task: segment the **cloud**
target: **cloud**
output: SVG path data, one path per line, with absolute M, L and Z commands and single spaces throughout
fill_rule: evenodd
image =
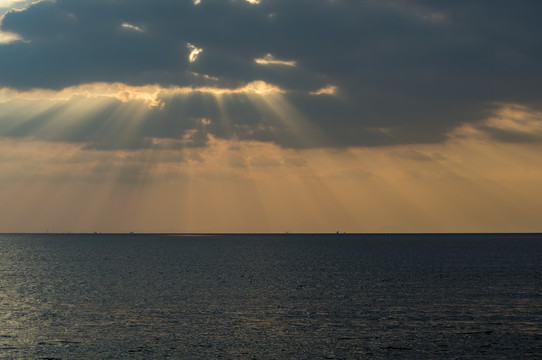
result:
M 429 154 L 416 150 L 412 149 L 402 150 L 392 151 L 387 154 L 393 158 L 405 159 L 409 160 L 425 162 L 441 161 L 447 159 L 443 155 L 439 153 L 435 153 Z
M 62 135 L 44 132 L 42 125 L 51 122 L 56 113 L 74 104 L 72 99 L 44 113 L 22 115 L 24 122 L 13 124 L 13 112 L 19 99 L 0 104 L 0 120 L 12 122 L 10 126 L 0 125 L 1 136 L 33 136 L 44 139 L 91 143 L 102 148 L 135 148 L 152 146 L 152 138 L 185 139 L 187 146 L 204 146 L 208 137 L 265 141 L 292 148 L 317 147 L 375 146 L 443 142 L 452 130 L 463 124 L 481 124 L 496 108 L 495 103 L 509 103 L 536 109 L 541 107 L 542 50 L 539 45 L 542 26 L 537 15 L 542 11 L 542 3 L 531 1 L 524 3 L 462 0 L 446 3 L 423 0 L 388 1 L 356 0 L 311 0 L 225 1 L 131 0 L 105 1 L 56 0 L 30 4 L 23 11 L 8 11 L 1 21 L 0 46 L 0 86 L 20 93 L 39 88 L 59 92 L 90 84 L 123 84 L 130 101 L 113 99 L 100 111 L 74 118 Z M 129 107 L 153 101 L 156 107 L 139 112 L 130 139 L 119 140 L 124 126 L 133 125 Z M 526 132 L 515 132 L 490 126 L 492 137 L 520 141 L 532 141 Z M 157 90 L 146 99 L 130 95 L 151 87 Z M 204 127 L 198 122 L 202 117 L 212 121 Z
M 269 156 L 259 155 L 261 156 L 257 156 L 250 159 L 250 165 L 254 167 L 277 167 L 282 165 L 281 161 L 275 158 L 267 157 Z
M 258 64 L 261 65 L 273 65 L 288 66 L 292 67 L 296 66 L 296 62 L 294 61 L 290 61 L 275 59 L 275 58 L 272 54 L 268 53 L 264 57 L 255 59 L 254 61 Z
M 538 143 L 542 142 L 542 111 L 538 111 L 527 107 L 516 104 L 500 104 L 498 108 L 494 110 L 492 114 L 489 118 L 479 122 L 471 124 L 464 124 L 456 129 L 451 133 L 451 138 L 473 138 L 496 141 L 506 143 Z

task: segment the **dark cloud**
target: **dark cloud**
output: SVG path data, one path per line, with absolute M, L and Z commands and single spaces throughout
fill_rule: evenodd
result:
M 117 108 L 128 104 L 115 104 L 62 134 L 41 135 L 65 140 L 90 142 L 92 147 L 150 147 L 149 138 L 184 138 L 187 146 L 203 146 L 210 135 L 224 138 L 270 141 L 286 147 L 365 146 L 439 142 L 445 140 L 447 132 L 461 124 L 481 121 L 496 103 L 539 104 L 542 94 L 539 80 L 542 76 L 542 24 L 539 20 L 542 3 L 534 0 L 518 2 L 488 0 L 439 2 L 424 0 L 387 1 L 359 0 L 263 0 L 257 5 L 240 0 L 203 0 L 196 6 L 192 1 L 166 0 L 58 0 L 37 3 L 23 11 L 7 13 L 2 24 L 2 30 L 19 34 L 23 40 L 0 46 L 0 86 L 23 90 L 35 88 L 58 89 L 91 82 L 120 82 L 130 85 L 241 87 L 253 81 L 265 81 L 288 91 L 283 97 L 321 137 L 303 136 L 275 113 L 257 107 L 242 94 L 229 96 L 225 111 L 219 108 L 212 95 L 174 96 L 163 100 L 164 107 L 147 112 L 131 140 L 120 141 L 122 126 L 113 132 L 105 130 Z M 47 113 L 14 127 L 1 126 L 4 137 L 29 135 L 41 120 L 56 114 Z M 295 66 L 276 64 L 264 66 L 253 61 L 268 54 L 283 61 L 295 61 Z M 337 86 L 339 96 L 308 94 L 330 85 Z M 190 46 L 203 49 L 195 62 L 189 62 Z M 211 119 L 210 125 L 202 126 L 201 118 Z

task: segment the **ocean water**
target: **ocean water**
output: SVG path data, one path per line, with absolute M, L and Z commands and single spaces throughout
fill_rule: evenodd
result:
M 483 235 L 219 235 L 197 236 L 167 235 L 84 235 L 62 234 L 0 235 L 0 359 L 405 359 L 542 359 L 542 235 L 531 234 Z

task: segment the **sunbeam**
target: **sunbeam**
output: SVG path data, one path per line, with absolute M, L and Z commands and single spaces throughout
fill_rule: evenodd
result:
M 0 359 L 133 358 L 308 358 L 312 359 L 393 358 L 530 358 L 542 358 L 541 264 L 542 236 L 542 53 L 540 49 L 542 1 L 305 0 L 0 0 Z
M 52 227 L 59 228 L 69 219 L 71 225 L 65 229 L 91 231 L 142 231 L 147 228 L 159 231 L 294 231 L 399 232 L 452 231 L 459 223 L 467 231 L 483 231 L 488 228 L 510 231 L 539 223 L 534 214 L 541 210 L 538 182 L 542 175 L 538 144 L 500 143 L 491 140 L 492 129 L 518 134 L 537 132 L 539 114 L 522 107 L 505 105 L 484 123 L 451 129 L 446 143 L 430 145 L 409 145 L 382 148 L 312 149 L 316 145 L 330 142 L 316 124 L 290 102 L 289 93 L 277 86 L 258 81 L 231 88 L 193 87 L 130 86 L 120 83 L 84 84 L 60 90 L 37 90 L 21 91 L 5 88 L 0 91 L 0 134 L 6 138 L 0 160 L 4 196 L 25 192 L 20 207 L 6 217 L 15 228 L 24 226 L 13 214 L 33 206 L 37 232 Z M 306 97 L 337 96 L 335 86 L 306 92 Z M 56 216 L 40 209 L 37 202 L 54 204 Z M 120 213 L 113 223 L 108 216 L 114 212 Z M 277 136 L 285 146 L 274 144 Z M 509 226 L 504 219 L 515 219 Z M 84 202 L 85 209 L 75 210 Z M 492 211 L 483 210 L 491 203 Z M 22 179 L 24 185 L 14 185 Z

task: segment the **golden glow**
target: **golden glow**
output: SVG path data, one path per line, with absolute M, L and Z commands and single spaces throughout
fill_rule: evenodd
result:
M 417 232 L 542 231 L 538 214 L 542 213 L 542 143 L 496 142 L 487 132 L 493 129 L 522 134 L 541 134 L 542 117 L 539 112 L 513 104 L 504 104 L 484 122 L 460 127 L 451 133 L 448 141 L 441 144 L 367 148 L 293 150 L 257 141 L 227 140 L 208 135 L 206 147 L 186 147 L 193 132 L 219 125 L 235 134 L 236 120 L 227 110 L 232 94 L 251 102 L 264 118 L 277 120 L 281 124 L 265 123 L 260 125 L 285 129 L 302 145 L 324 143 L 325 137 L 287 99 L 284 89 L 259 81 L 237 88 L 164 88 L 154 85 L 134 87 L 123 84 L 87 84 L 56 91 L 35 90 L 20 92 L 10 89 L 0 89 L 0 110 L 8 121 L 1 126 L 8 133 L 31 122 L 42 113 L 54 114 L 32 125 L 33 133 L 26 138 L 0 138 L 0 197 L 11 206 L 0 208 L 0 231 L 80 231 L 239 232 L 247 231 L 268 232 Z M 198 93 L 212 94 L 221 114 L 216 118 L 199 118 L 198 130 L 189 130 L 175 138 L 146 138 L 146 148 L 129 150 L 98 150 L 88 144 L 38 141 L 34 138 L 54 138 L 54 134 L 66 134 L 88 123 L 113 103 L 121 101 L 123 106 L 112 107 L 99 132 L 127 144 L 140 134 L 139 128 L 151 109 L 158 109 L 172 96 Z M 391 132 L 389 128 L 373 128 L 378 132 Z
M 93 83 L 91 84 L 84 84 L 65 88 L 59 91 L 39 89 L 27 91 L 18 91 L 7 88 L 0 89 L 0 103 L 18 99 L 30 100 L 67 101 L 74 97 L 81 96 L 89 98 L 104 98 L 102 97 L 114 98 L 122 102 L 135 101 L 140 101 L 145 103 L 150 107 L 158 107 L 163 104 L 158 100 L 159 94 L 163 91 L 168 91 L 154 85 L 142 86 L 131 86 L 120 83 Z
M 204 51 L 203 50 L 202 48 L 198 48 L 192 44 L 191 43 L 187 43 L 187 47 L 190 51 L 189 58 L 189 60 L 191 63 L 196 61 L 200 53 Z
M 161 150 L 151 149 L 112 152 L 80 149 L 79 145 L 2 139 L 0 145 L 0 196 L 13 205 L 0 209 L 0 228 L 10 231 L 75 231 L 157 231 L 218 232 L 222 231 L 327 232 L 368 232 L 541 231 L 538 216 L 542 210 L 542 192 L 539 185 L 542 178 L 541 146 L 505 145 L 463 139 L 439 145 L 406 146 L 377 149 L 350 148 L 339 152 L 325 149 L 287 150 L 268 143 L 230 141 L 211 138 L 207 148 L 179 150 L 164 143 L 175 140 L 155 139 Z M 424 154 L 429 160 L 413 156 L 396 156 L 399 154 Z
M 0 8 L 9 7 L 18 2 L 18 0 L 0 0 Z
M 287 91 L 281 89 L 277 86 L 271 85 L 266 83 L 262 81 L 255 81 L 248 84 L 244 87 L 233 93 L 242 93 L 262 95 L 278 94 L 282 94 Z
M 260 0 L 246 0 L 248 3 L 253 4 L 259 4 L 260 2 Z
M 0 88 L 0 103 L 4 103 L 16 99 L 21 99 L 35 101 L 43 100 L 50 101 L 59 101 L 64 102 L 78 96 L 95 99 L 100 98 L 113 98 L 122 102 L 139 101 L 144 103 L 150 108 L 161 108 L 164 104 L 162 98 L 170 96 L 181 95 L 188 95 L 198 93 L 207 93 L 215 96 L 239 94 L 265 96 L 273 94 L 282 94 L 287 92 L 275 85 L 268 84 L 262 81 L 255 81 L 238 88 L 196 87 L 172 87 L 164 88 L 157 85 L 135 86 L 131 86 L 120 83 L 99 83 L 85 84 L 66 88 L 60 91 L 37 89 L 26 91 L 18 91 L 7 88 Z
M 268 53 L 262 58 L 258 58 L 254 60 L 257 64 L 262 65 L 279 65 L 292 67 L 296 66 L 296 61 L 288 61 L 276 59 L 272 54 Z
M 16 34 L 7 32 L 1 32 L 0 30 L 0 44 L 5 44 L 13 42 L 18 40 L 22 40 L 22 38 Z
M 13 7 L 21 8 L 27 6 L 25 5 L 34 4 L 45 0 L 0 0 L 0 9 L 3 8 L 15 8 Z

